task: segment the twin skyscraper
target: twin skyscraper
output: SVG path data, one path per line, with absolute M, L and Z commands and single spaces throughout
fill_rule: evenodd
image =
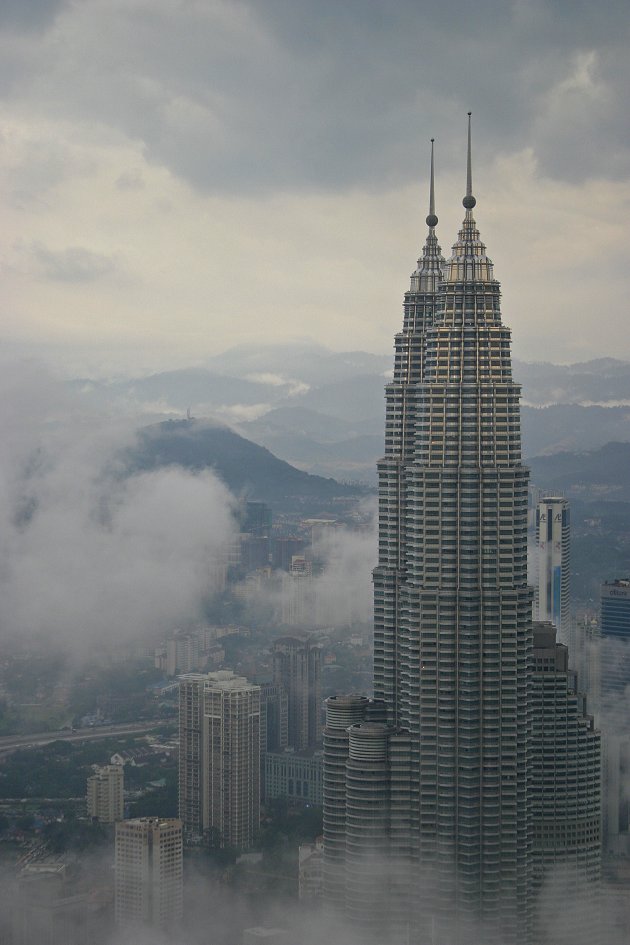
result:
M 395 338 L 394 377 L 386 389 L 385 455 L 379 462 L 379 553 L 374 575 L 374 699 L 341 695 L 328 700 L 324 747 L 324 881 L 327 906 L 385 941 L 443 943 L 476 942 L 527 945 L 535 935 L 534 908 L 537 863 L 534 841 L 537 747 L 535 719 L 532 591 L 527 582 L 527 513 L 528 469 L 521 464 L 520 388 L 512 376 L 509 329 L 501 322 L 499 286 L 474 218 L 469 115 L 465 216 L 449 260 L 444 259 L 437 241 L 432 147 L 428 236 L 404 300 L 404 325 Z M 599 740 L 588 717 L 572 703 L 574 729 L 590 751 L 592 789 L 583 805 L 571 806 L 564 827 L 571 876 L 581 879 L 569 849 L 585 819 L 599 844 Z M 565 702 L 577 697 L 560 659 L 560 691 Z M 590 880 L 598 878 L 598 860 Z

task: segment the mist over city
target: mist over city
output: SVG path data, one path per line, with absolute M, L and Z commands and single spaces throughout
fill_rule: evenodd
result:
M 627 125 L 629 12 L 625 4 L 445 0 L 434 6 L 403 0 L 294 0 L 4 0 L 0 8 L 0 271 L 0 945 L 446 945 L 626 945 L 630 936 L 630 348 L 627 326 L 630 141 Z

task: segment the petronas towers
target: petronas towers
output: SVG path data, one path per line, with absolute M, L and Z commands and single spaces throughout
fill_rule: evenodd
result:
M 379 462 L 379 558 L 375 572 L 374 700 L 351 696 L 328 699 L 324 774 L 325 893 L 327 902 L 360 925 L 394 940 L 445 943 L 480 941 L 524 945 L 530 940 L 532 871 L 530 662 L 532 651 L 532 593 L 527 584 L 527 470 L 521 463 L 519 388 L 512 378 L 509 329 L 501 321 L 500 290 L 473 215 L 469 122 L 467 182 L 464 219 L 449 260 L 444 260 L 436 236 L 432 159 L 428 236 L 405 298 L 403 330 L 396 335 L 394 377 L 386 389 L 385 457 Z

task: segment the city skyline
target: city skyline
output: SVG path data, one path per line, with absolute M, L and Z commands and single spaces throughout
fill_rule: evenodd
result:
M 185 919 L 180 938 L 237 940 L 214 914 L 213 894 L 249 925 L 248 898 L 263 917 L 292 915 L 291 896 L 325 891 L 322 918 L 294 909 L 295 933 L 255 927 L 241 941 L 355 942 L 395 945 L 559 945 L 563 933 L 577 945 L 597 945 L 604 828 L 604 891 L 627 893 L 630 876 L 630 778 L 627 571 L 611 565 L 630 553 L 630 496 L 612 459 L 567 487 L 576 537 L 571 598 L 569 512 L 561 481 L 539 508 L 538 598 L 527 580 L 528 457 L 589 446 L 593 419 L 577 420 L 577 410 L 628 407 L 625 419 L 610 410 L 598 429 L 608 445 L 630 417 L 630 338 L 627 331 L 630 139 L 625 121 L 630 10 L 619 0 L 597 10 L 578 0 L 567 15 L 553 0 L 445 2 L 424 10 L 411 0 L 298 0 L 289 6 L 277 0 L 6 0 L 0 11 L 0 212 L 2 399 L 0 643 L 7 644 L 0 679 L 4 782 L 0 853 L 21 852 L 2 897 L 27 933 L 30 891 L 48 884 L 50 904 L 65 922 L 93 907 L 90 870 L 101 864 L 102 913 L 123 928 L 140 920 L 165 930 Z M 281 464 L 273 466 L 277 500 L 257 494 L 262 441 L 230 481 L 207 442 L 170 456 L 150 431 L 191 437 L 226 421 L 257 444 L 253 422 L 285 409 L 297 433 L 276 448 L 301 483 L 281 489 Z M 528 383 L 575 409 L 564 430 L 556 419 L 535 453 L 522 453 L 519 374 L 512 355 L 522 363 L 623 358 L 629 387 L 565 385 L 557 369 Z M 385 403 L 384 446 L 378 465 L 378 513 L 357 459 L 342 473 L 318 469 L 323 499 L 301 470 L 313 445 L 336 458 L 332 430 L 368 449 Z M 234 388 L 230 404 L 200 399 L 169 400 L 157 383 L 146 397 L 123 377 L 208 365 Z M 317 402 L 321 372 L 302 377 L 295 343 L 304 343 L 304 374 L 317 349 L 351 353 L 335 359 L 336 380 Z M 320 831 L 308 868 L 291 875 L 299 831 Z M 370 377 L 386 398 L 357 395 L 368 417 L 353 416 L 347 384 Z M 609 735 L 585 698 L 582 680 L 608 697 Z M 609 940 L 630 928 L 627 900 L 604 916 Z M 220 353 L 241 345 L 261 367 L 231 371 Z M 431 141 L 428 235 L 423 236 L 424 156 Z M 401 323 L 395 301 L 417 250 Z M 361 353 L 389 353 L 394 335 L 393 373 Z M 591 584 L 605 573 L 598 624 Z M 364 602 L 373 575 L 374 642 Z M 477 120 L 474 189 L 469 107 Z M 460 120 L 468 112 L 467 156 Z
M 228 347 L 244 316 L 250 342 L 311 337 L 338 350 L 386 351 L 396 325 L 390 311 L 407 246 L 420 243 L 416 217 L 407 210 L 423 203 L 417 175 L 425 139 L 434 134 L 442 152 L 439 193 L 457 192 L 457 171 L 452 161 L 454 116 L 472 107 L 478 126 L 477 192 L 493 194 L 484 229 L 503 277 L 513 288 L 511 315 L 520 359 L 572 361 L 613 353 L 630 358 L 622 324 L 629 277 L 619 259 L 627 240 L 630 154 L 623 117 L 629 18 L 626 4 L 611 3 L 603 10 L 579 3 L 568 14 L 549 0 L 527 7 L 488 0 L 473 10 L 454 1 L 418 15 L 410 0 L 387 5 L 297 2 L 285 16 L 274 0 L 241 3 L 159 4 L 149 18 L 141 1 L 70 3 L 66 0 L 8 1 L 0 18 L 4 56 L 2 181 L 3 349 L 9 356 L 39 355 L 65 374 L 136 373 L 196 363 Z M 516 206 L 525 265 L 516 265 L 510 250 Z M 446 200 L 442 220 L 450 232 L 457 225 L 454 208 Z M 245 305 L 235 287 L 244 283 L 256 306 Z M 606 332 L 591 312 L 606 312 Z M 477 55 L 485 68 L 469 67 Z

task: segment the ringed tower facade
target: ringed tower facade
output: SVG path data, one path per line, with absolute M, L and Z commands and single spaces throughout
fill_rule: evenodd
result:
M 337 818 L 334 844 L 327 847 L 325 747 L 325 858 L 331 850 L 329 881 L 350 916 L 360 915 L 356 897 L 367 887 L 356 882 L 362 852 L 358 835 L 377 831 L 380 862 L 387 847 L 391 864 L 380 900 L 373 883 L 372 913 L 362 904 L 366 924 L 384 922 L 386 913 L 402 939 L 417 928 L 421 940 L 465 942 L 479 926 L 486 942 L 525 945 L 531 936 L 532 831 L 530 805 L 532 593 L 527 583 L 527 469 L 521 464 L 520 388 L 512 378 L 509 329 L 501 321 L 499 286 L 474 218 L 469 117 L 465 216 L 449 260 L 443 258 L 437 241 L 432 159 L 428 236 L 405 299 L 402 331 L 396 335 L 394 376 L 386 391 L 385 457 L 379 462 L 379 557 L 375 572 L 374 700 L 366 710 L 364 731 L 349 727 L 346 769 L 345 854 Z M 376 820 L 369 801 L 376 789 L 388 811 Z M 356 764 L 369 735 L 373 766 Z M 335 791 L 340 796 L 340 754 L 336 754 Z M 339 746 L 332 715 L 327 739 Z M 357 796 L 365 813 L 363 825 L 357 814 Z M 368 852 L 363 865 L 371 876 Z

